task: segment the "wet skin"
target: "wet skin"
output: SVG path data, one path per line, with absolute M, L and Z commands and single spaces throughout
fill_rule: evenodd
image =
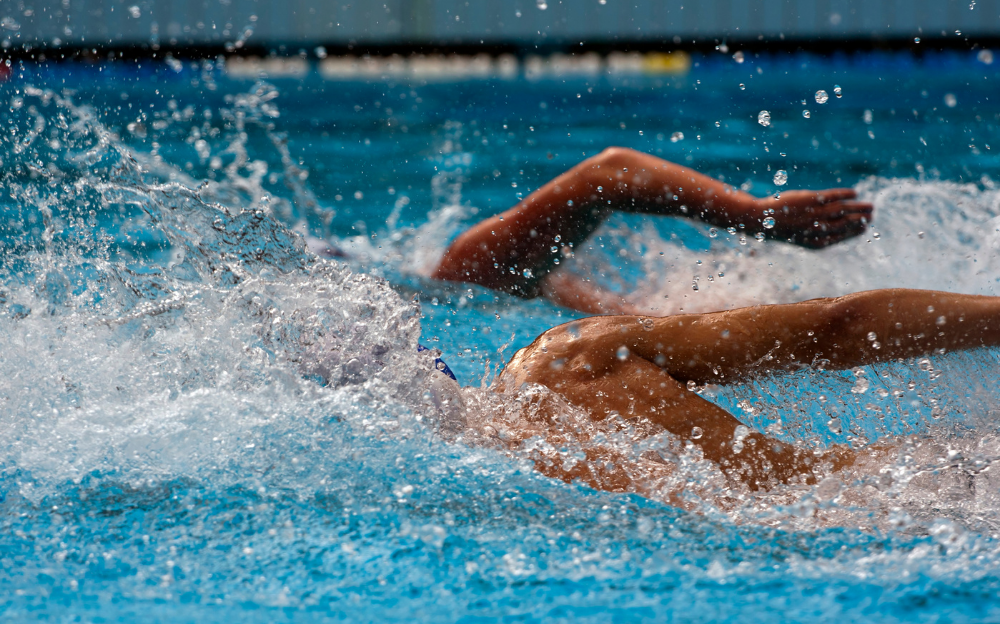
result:
M 637 312 L 618 296 L 603 291 L 564 272 L 555 271 L 560 249 L 567 251 L 583 242 L 615 210 L 647 214 L 694 218 L 719 227 L 735 227 L 748 234 L 762 233 L 767 237 L 811 248 L 822 248 L 862 233 L 872 219 L 872 203 L 856 201 L 853 189 L 783 191 L 780 197 L 756 198 L 729 185 L 682 166 L 631 149 L 610 148 L 588 159 L 536 190 L 515 207 L 479 223 L 460 235 L 444 254 L 432 277 L 444 280 L 474 283 L 524 297 L 545 296 L 558 304 L 589 313 Z
M 653 318 L 636 316 L 601 316 L 574 321 L 549 330 L 515 354 L 497 380 L 497 390 L 514 393 L 525 383 L 545 386 L 599 421 L 615 413 L 627 418 L 644 417 L 682 439 L 696 445 L 729 476 L 756 490 L 795 480 L 813 481 L 818 473 L 850 466 L 861 453 L 840 445 L 816 455 L 752 431 L 737 445 L 734 438 L 741 423 L 732 415 L 687 389 L 687 383 L 724 385 L 741 382 L 764 372 L 808 368 L 839 369 L 951 350 L 963 350 L 1000 344 L 1000 298 L 917 290 L 887 289 L 792 304 L 751 307 L 722 312 Z

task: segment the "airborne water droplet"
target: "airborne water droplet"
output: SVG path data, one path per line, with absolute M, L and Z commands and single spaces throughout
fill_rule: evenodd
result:
M 692 428 L 691 434 L 690 436 L 692 440 L 698 440 L 703 436 L 703 432 L 702 428 L 696 426 Z
M 745 90 L 745 84 L 741 83 L 739 85 L 740 90 Z
M 673 133 L 672 134 L 670 138 L 671 142 L 675 143 L 680 141 L 684 139 L 684 135 L 682 132 L 678 131 Z
M 617 358 L 622 361 L 624 361 L 628 358 L 629 354 L 629 350 L 625 345 L 619 347 L 616 353 Z
M 807 109 L 806 109 L 802 111 L 802 116 L 807 119 L 811 117 L 811 114 L 809 110 Z
M 818 90 L 815 94 L 815 101 L 820 104 L 824 104 L 828 101 L 829 97 L 828 93 L 824 90 Z
M 718 235 L 718 231 L 717 229 L 713 227 L 714 228 L 709 228 L 709 229 L 708 233 L 710 238 L 716 238 Z
M 768 110 L 762 110 L 758 115 L 757 119 L 759 124 L 766 127 L 770 125 L 771 121 L 771 116 Z
M 782 186 L 787 183 L 787 171 L 783 170 L 778 170 L 773 177 L 773 181 L 775 185 Z
M 841 98 L 842 96 L 842 89 L 839 85 L 835 85 L 834 88 L 834 93 L 837 98 Z
M 762 222 L 763 227 L 766 229 L 772 229 L 775 225 L 775 219 L 769 216 L 765 218 Z
M 129 14 L 132 18 L 137 19 L 141 16 L 141 12 L 138 6 L 134 5 L 128 8 Z
M 745 59 L 744 54 L 742 51 L 737 51 L 737 52 L 733 54 L 733 59 L 739 64 L 743 63 Z

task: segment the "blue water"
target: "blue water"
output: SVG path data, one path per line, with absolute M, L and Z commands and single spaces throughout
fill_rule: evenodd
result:
M 853 443 L 914 434 L 901 453 L 844 479 L 756 494 L 728 489 L 716 470 L 665 436 L 622 422 L 593 425 L 568 412 L 561 416 L 572 435 L 549 441 L 530 409 L 538 394 L 500 396 L 487 389 L 499 365 L 542 330 L 578 315 L 562 308 L 425 277 L 449 238 L 585 157 L 613 144 L 641 148 L 762 194 L 775 192 L 774 171 L 788 170 L 789 187 L 853 186 L 876 203 L 877 219 L 868 235 L 817 254 L 669 219 L 614 216 L 567 267 L 667 313 L 828 296 L 876 286 L 910 286 L 994 295 L 1000 270 L 1000 167 L 995 88 L 998 68 L 970 55 L 767 56 L 736 64 L 729 56 L 697 57 L 687 76 L 614 75 L 431 83 L 415 81 L 234 80 L 215 64 L 24 64 L 0 90 L 0 236 L 0 617 L 13 621 L 775 621 L 1000 621 L 1000 483 L 989 469 L 999 452 L 995 352 L 955 354 L 852 371 L 770 377 L 739 387 L 698 389 L 756 427 L 812 444 Z M 540 456 L 573 465 L 594 445 L 615 450 L 630 491 L 612 494 L 549 479 L 532 469 Z M 440 350 L 466 389 L 467 430 L 448 429 L 433 402 L 433 358 L 416 354 L 418 341 Z M 318 259 L 311 251 L 325 240 L 350 254 L 347 260 Z M 643 458 L 651 452 L 679 466 L 667 476 Z M 683 509 L 664 502 L 679 486 L 685 490 Z M 755 121 L 763 109 L 772 115 L 768 128 Z

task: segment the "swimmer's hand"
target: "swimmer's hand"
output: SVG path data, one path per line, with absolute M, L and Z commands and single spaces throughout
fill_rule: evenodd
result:
M 779 198 L 769 197 L 756 199 L 755 224 L 746 226 L 759 229 L 768 237 L 815 249 L 822 248 L 862 234 L 872 219 L 873 206 L 870 202 L 855 201 L 857 194 L 853 189 L 829 189 L 819 191 L 797 190 L 781 192 Z M 768 217 L 775 219 L 773 227 L 768 228 Z

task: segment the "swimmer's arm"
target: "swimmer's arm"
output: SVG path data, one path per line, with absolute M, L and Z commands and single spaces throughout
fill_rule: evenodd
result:
M 691 169 L 634 150 L 611 147 L 595 157 L 587 159 L 530 194 L 521 203 L 499 215 L 484 220 L 454 239 L 432 276 L 438 279 L 469 282 L 527 297 L 539 296 L 541 280 L 555 268 L 561 247 L 581 244 L 613 210 L 695 218 L 720 227 L 741 227 L 748 233 L 764 232 L 767 236 L 809 247 L 823 247 L 861 233 L 871 217 L 872 205 L 854 200 L 853 189 L 784 192 L 780 199 L 770 198 L 759 199 Z M 774 227 L 765 227 L 765 218 L 775 220 Z
M 737 382 L 763 371 L 813 367 L 839 369 L 939 352 L 1000 345 L 1000 298 L 905 289 L 888 289 L 857 293 L 833 299 L 818 299 L 792 304 L 762 306 L 709 314 L 676 316 L 652 320 L 652 330 L 644 331 L 638 317 L 616 317 L 634 320 L 628 330 L 629 348 L 645 359 L 661 365 L 675 380 L 722 384 Z

